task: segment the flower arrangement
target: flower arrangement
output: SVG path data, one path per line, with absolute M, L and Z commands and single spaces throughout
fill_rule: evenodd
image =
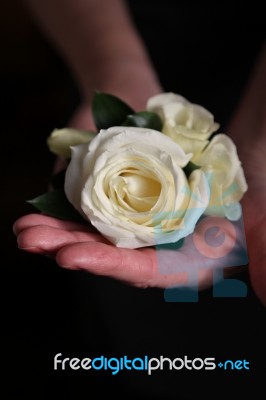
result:
M 235 221 L 241 217 L 241 207 L 239 203 L 247 189 L 247 185 L 235 145 L 227 135 L 218 132 L 219 126 L 212 114 L 202 106 L 192 103 L 183 97 L 174 93 L 161 93 L 150 98 L 144 111 L 136 112 L 119 98 L 106 93 L 96 92 L 93 99 L 92 110 L 97 132 L 83 131 L 70 128 L 56 129 L 49 136 L 47 142 L 50 151 L 66 159 L 68 163 L 67 169 L 52 177 L 52 190 L 29 201 L 41 211 L 58 218 L 79 220 L 90 224 L 112 243 L 118 247 L 135 248 L 178 242 L 193 232 L 199 220 L 204 216 L 217 216 Z

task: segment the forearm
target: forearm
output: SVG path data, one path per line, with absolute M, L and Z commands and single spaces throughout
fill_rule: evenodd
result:
M 231 136 L 234 139 L 241 150 L 251 142 L 255 145 L 258 138 L 265 141 L 266 139 L 266 45 L 265 43 L 254 67 L 248 84 L 244 92 L 240 103 L 228 128 Z
M 265 162 L 266 152 L 266 46 L 264 46 L 259 56 L 255 65 L 247 87 L 243 94 L 242 99 L 230 124 L 227 131 L 235 142 L 237 147 L 240 159 L 242 161 L 245 173 L 251 193 L 253 189 L 260 187 L 260 193 L 263 189 L 265 196 L 266 190 L 265 184 L 266 182 L 266 166 Z
M 123 90 L 123 85 L 127 86 L 139 84 L 139 88 L 144 85 L 145 98 L 158 92 L 160 87 L 159 83 L 142 41 L 132 22 L 126 6 L 122 0 L 31 0 L 24 0 L 42 27 L 44 31 L 60 52 L 73 72 L 79 86 L 81 93 L 86 101 L 90 101 L 94 90 L 108 90 L 114 94 L 126 96 L 126 90 Z

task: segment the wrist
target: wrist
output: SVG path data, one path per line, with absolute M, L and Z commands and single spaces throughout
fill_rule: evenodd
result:
M 82 91 L 85 101 L 91 101 L 94 91 L 97 90 L 112 94 L 120 98 L 127 103 L 134 109 L 138 111 L 142 110 L 145 108 L 148 98 L 162 91 L 161 85 L 157 76 L 152 67 L 147 63 L 142 60 L 125 58 L 123 58 L 114 60 L 113 62 L 101 64 L 96 76 L 94 82 L 89 85 L 83 85 Z

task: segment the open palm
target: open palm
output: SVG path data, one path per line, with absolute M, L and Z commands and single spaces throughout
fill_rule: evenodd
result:
M 158 254 L 153 247 L 131 250 L 115 247 L 98 233 L 90 230 L 86 224 L 79 224 L 61 220 L 38 214 L 30 214 L 17 220 L 14 225 L 14 231 L 18 238 L 18 244 L 21 249 L 34 253 L 52 256 L 60 266 L 71 269 L 82 269 L 94 274 L 107 276 L 137 287 L 159 287 L 164 288 L 181 285 L 189 284 L 188 271 L 178 268 L 170 273 L 165 273 L 158 266 Z M 242 146 L 240 156 L 247 178 L 249 188 L 243 199 L 243 210 L 249 261 L 249 271 L 254 290 L 262 302 L 266 305 L 266 212 L 265 208 L 266 200 L 266 184 L 265 180 L 266 172 L 265 156 L 266 140 L 265 135 L 260 135 L 255 144 L 253 138 Z M 211 263 L 209 268 L 198 268 L 198 260 L 197 255 L 188 255 L 189 259 L 185 259 L 175 252 L 174 257 L 174 263 L 181 266 L 186 264 L 195 269 L 197 277 L 197 284 L 202 288 L 209 286 L 213 283 L 213 269 Z M 78 110 L 72 121 L 72 126 L 82 129 L 91 119 L 91 109 L 86 105 Z M 228 268 L 230 276 L 234 269 Z
M 167 274 L 162 273 L 158 267 L 158 257 L 154 248 L 146 248 L 131 250 L 115 247 L 99 234 L 90 230 L 87 225 L 64 221 L 40 214 L 29 214 L 17 220 L 14 225 L 14 231 L 18 238 L 19 247 L 33 253 L 49 255 L 53 257 L 60 266 L 71 269 L 83 269 L 91 273 L 108 276 L 138 287 L 159 287 L 164 288 L 182 284 L 186 284 L 188 277 L 185 271 Z M 265 286 L 266 282 L 266 237 L 265 228 L 266 224 L 265 201 L 265 189 L 259 185 L 255 190 L 247 193 L 244 200 L 244 212 L 247 242 L 249 257 L 249 271 L 254 288 L 259 298 L 266 302 Z M 212 283 L 212 269 L 200 269 L 199 274 L 199 283 L 201 287 L 207 286 Z M 175 263 L 184 263 L 184 258 L 178 259 L 178 252 L 175 252 Z M 198 264 L 198 258 L 192 261 L 190 255 L 189 263 L 190 267 Z M 255 186 L 255 181 L 251 187 Z

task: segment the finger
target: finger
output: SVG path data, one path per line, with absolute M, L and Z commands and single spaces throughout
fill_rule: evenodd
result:
M 95 241 L 100 241 L 104 243 L 108 242 L 101 235 L 93 233 L 76 230 L 70 231 L 66 230 L 43 225 L 37 225 L 24 230 L 19 234 L 17 240 L 19 248 L 33 252 L 43 253 L 47 254 L 51 253 L 52 254 L 57 251 L 62 247 L 72 243 Z
M 39 225 L 46 225 L 52 227 L 70 231 L 75 230 L 80 230 L 85 231 L 91 228 L 91 224 L 87 223 L 82 224 L 69 221 L 62 220 L 48 216 L 40 214 L 29 214 L 20 218 L 14 223 L 13 228 L 13 232 L 17 235 L 22 231 L 28 228 Z
M 158 270 L 158 266 L 156 254 L 156 250 L 151 248 L 138 250 L 132 250 L 124 249 L 100 243 L 91 243 L 85 243 L 73 244 L 60 249 L 56 256 L 56 260 L 59 265 L 68 269 L 82 269 L 93 274 L 100 275 L 119 280 L 131 285 L 142 288 L 153 287 L 164 288 L 183 285 L 186 285 L 188 281 L 188 274 L 181 272 L 173 274 L 163 274 Z
M 72 269 L 82 269 L 94 274 L 107 276 L 115 279 L 124 281 L 133 285 L 140 287 L 145 287 L 149 286 L 149 282 L 157 269 L 156 261 L 154 255 L 155 251 L 147 249 L 143 251 L 137 250 L 132 250 L 124 249 L 98 242 L 90 242 L 86 243 L 71 244 L 60 249 L 56 256 L 56 260 L 59 265 L 65 268 Z

